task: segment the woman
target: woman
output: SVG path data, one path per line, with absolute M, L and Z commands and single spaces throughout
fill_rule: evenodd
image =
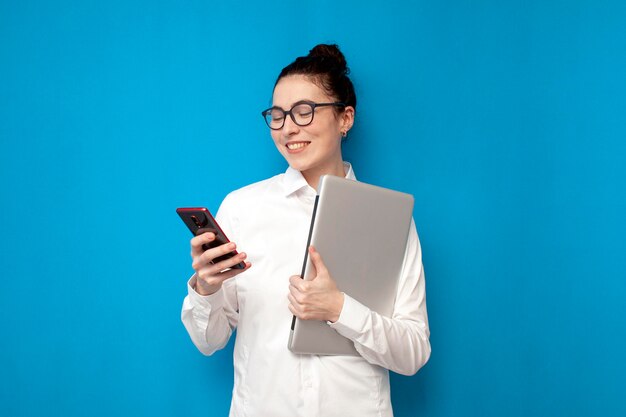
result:
M 223 202 L 216 217 L 232 242 L 204 251 L 202 246 L 216 239 L 214 233 L 206 233 L 191 239 L 192 265 L 195 273 L 188 284 L 188 295 L 183 303 L 182 319 L 194 343 L 206 356 L 225 346 L 235 327 L 237 331 L 234 352 L 235 381 L 230 416 L 392 416 L 388 370 L 407 375 L 414 374 L 429 359 L 430 347 L 421 251 L 414 224 L 412 225 L 392 317 L 382 317 L 342 292 L 324 266 L 323 260 L 313 247 L 308 249 L 317 275 L 312 281 L 303 281 L 297 274 L 301 268 L 318 180 L 321 175 L 328 174 L 355 179 L 352 166 L 342 160 L 341 143 L 354 123 L 356 98 L 345 59 L 336 45 L 316 45 L 306 57 L 300 57 L 282 70 L 274 86 L 272 107 L 263 112 L 276 147 L 290 165 L 285 173 L 230 193 Z M 361 356 L 325 356 L 292 354 L 287 348 L 292 314 L 304 320 L 322 320 L 353 342 Z M 211 260 L 236 248 L 236 241 L 246 252 L 212 265 Z M 246 269 L 227 269 L 244 260 Z

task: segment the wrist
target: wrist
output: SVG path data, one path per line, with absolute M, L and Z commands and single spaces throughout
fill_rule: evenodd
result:
M 343 292 L 339 292 L 336 298 L 337 300 L 335 303 L 334 313 L 332 317 L 328 320 L 332 323 L 334 323 L 338 321 L 342 312 L 345 298 Z
M 201 285 L 198 281 L 193 288 L 195 292 L 202 296 L 208 296 L 216 293 L 222 287 L 220 286 L 205 286 Z

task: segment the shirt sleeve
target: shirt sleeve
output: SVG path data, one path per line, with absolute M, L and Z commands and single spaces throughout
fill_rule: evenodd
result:
M 237 325 L 239 316 L 236 277 L 224 281 L 220 290 L 213 294 L 204 297 L 195 291 L 197 277 L 195 273 L 187 283 L 187 295 L 183 302 L 181 317 L 183 323 L 195 346 L 205 355 L 210 355 L 225 346 Z M 228 236 L 233 236 L 233 223 L 226 199 L 218 211 L 216 218 L 221 227 Z
M 228 280 L 223 283 L 221 289 L 215 293 L 207 296 L 202 296 L 195 291 L 196 279 L 195 273 L 188 283 L 188 293 L 183 302 L 181 317 L 185 327 L 196 347 L 205 355 L 210 355 L 225 346 L 237 324 L 238 316 L 237 307 L 236 286 L 233 279 Z
M 428 361 L 431 351 L 429 339 L 430 334 L 427 315 L 425 289 L 425 280 L 421 256 L 421 249 L 414 222 L 412 221 L 401 275 L 398 286 L 392 317 L 385 317 L 371 310 L 348 295 L 344 293 L 344 305 L 338 321 L 329 325 L 340 334 L 353 341 L 356 349 L 363 358 L 372 363 L 404 375 L 413 375 Z

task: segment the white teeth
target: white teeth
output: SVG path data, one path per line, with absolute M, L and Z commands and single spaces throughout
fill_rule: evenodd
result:
M 288 149 L 293 150 L 299 149 L 304 147 L 309 144 L 304 142 L 303 142 L 300 142 L 296 143 L 291 143 L 287 144 Z

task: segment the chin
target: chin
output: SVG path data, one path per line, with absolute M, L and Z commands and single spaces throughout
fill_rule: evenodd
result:
M 283 155 L 283 156 L 291 168 L 300 171 L 306 171 L 306 170 L 311 168 L 311 163 L 308 159 L 306 160 L 299 158 L 295 158 L 291 155 Z
M 291 168 L 302 172 L 307 170 L 310 169 L 310 166 L 304 163 L 300 163 L 291 161 L 288 161 L 288 163 Z

